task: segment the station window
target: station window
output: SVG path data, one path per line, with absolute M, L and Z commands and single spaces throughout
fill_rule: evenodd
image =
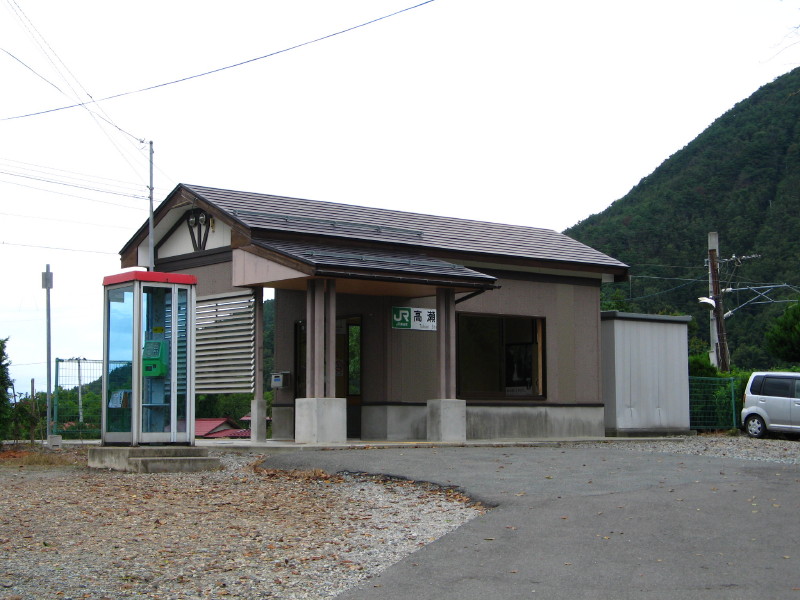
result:
M 457 357 L 458 395 L 467 398 L 542 398 L 544 394 L 544 319 L 532 317 L 519 317 L 459 314 L 457 329 Z

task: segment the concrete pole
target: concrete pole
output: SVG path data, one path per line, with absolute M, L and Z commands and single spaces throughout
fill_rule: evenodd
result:
M 709 245 L 709 272 L 710 296 L 714 301 L 714 307 L 711 314 L 712 336 L 712 348 L 715 352 L 716 360 L 713 364 L 720 370 L 726 372 L 730 370 L 730 364 L 726 330 L 724 321 L 723 300 L 719 283 L 718 240 L 718 232 L 710 232 L 708 237 Z
M 712 261 L 712 255 L 716 256 L 718 249 L 718 232 L 709 232 L 708 237 L 708 277 L 709 287 L 708 296 L 716 301 L 714 298 L 714 278 L 713 274 L 716 266 L 716 261 Z M 716 319 L 716 311 L 709 311 L 710 319 L 710 328 L 709 332 L 710 338 L 710 349 L 709 356 L 711 364 L 716 367 L 719 367 L 719 361 L 718 352 L 719 346 L 718 341 Z
M 149 144 L 150 170 L 149 197 L 149 219 L 148 223 L 149 231 L 148 249 L 149 255 L 149 270 L 154 272 L 154 202 L 153 197 L 154 193 L 153 178 L 153 143 L 151 140 Z

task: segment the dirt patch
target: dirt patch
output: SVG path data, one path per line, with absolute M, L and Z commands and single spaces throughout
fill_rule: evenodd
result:
M 79 467 L 87 465 L 87 448 L 80 446 L 72 446 L 55 449 L 43 446 L 24 444 L 15 444 L 13 445 L 5 445 L 0 448 L 0 468 L 16 468 L 35 467 L 39 469 L 57 469 L 67 467 Z

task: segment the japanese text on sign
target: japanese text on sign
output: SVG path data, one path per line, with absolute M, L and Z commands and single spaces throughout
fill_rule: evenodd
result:
M 405 329 L 435 331 L 437 328 L 437 309 L 406 307 L 392 307 L 392 328 L 397 329 Z

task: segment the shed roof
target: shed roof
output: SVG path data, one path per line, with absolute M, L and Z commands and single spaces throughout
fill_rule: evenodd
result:
M 173 194 L 183 189 L 210 204 L 251 230 L 254 239 L 260 231 L 274 231 L 316 235 L 342 239 L 363 240 L 388 244 L 500 257 L 510 257 L 542 261 L 563 262 L 605 267 L 615 272 L 627 271 L 627 265 L 554 230 L 415 213 L 386 209 L 229 190 L 195 185 L 180 184 Z
M 318 274 L 328 271 L 332 274 L 337 271 L 356 272 L 360 271 L 394 276 L 399 275 L 451 278 L 491 287 L 497 278 L 463 266 L 455 264 L 412 251 L 384 250 L 342 246 L 332 246 L 320 243 L 292 240 L 276 240 L 254 242 L 257 246 L 283 255 L 315 267 Z

